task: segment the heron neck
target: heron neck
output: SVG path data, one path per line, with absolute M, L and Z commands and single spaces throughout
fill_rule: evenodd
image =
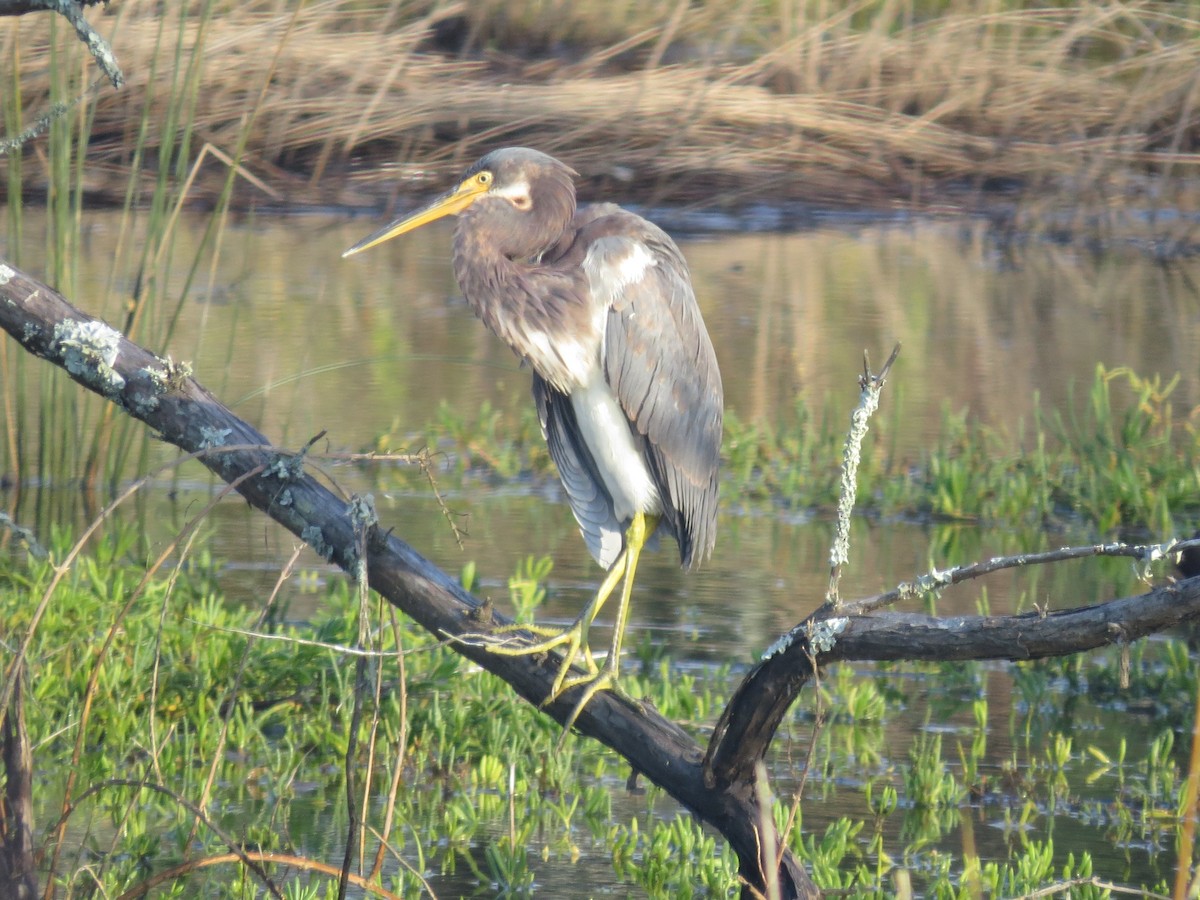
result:
M 599 348 L 599 334 L 587 302 L 588 292 L 581 269 L 511 258 L 489 240 L 483 240 L 467 219 L 461 219 L 454 240 L 454 267 L 458 284 L 470 306 L 485 325 L 552 385 L 567 394 L 582 382 Z

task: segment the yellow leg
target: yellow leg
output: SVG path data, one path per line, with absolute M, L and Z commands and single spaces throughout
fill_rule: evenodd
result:
M 561 695 L 569 672 L 581 656 L 588 673 L 580 677 L 586 680 L 600 671 L 591 654 L 587 638 L 590 625 L 621 579 L 626 569 L 627 550 L 623 550 L 608 572 L 597 593 L 572 626 L 560 631 L 542 625 L 507 626 L 481 638 L 489 652 L 501 655 L 519 656 L 544 653 L 565 644 L 561 663 L 550 692 L 541 704 L 550 704 Z M 496 641 L 496 635 L 530 632 L 546 638 L 533 644 L 508 645 Z
M 625 548 L 607 573 L 595 596 L 572 626 L 562 631 L 540 626 L 508 626 L 486 635 L 463 635 L 457 639 L 461 642 L 485 646 L 489 652 L 514 656 L 540 654 L 565 645 L 560 665 L 549 694 L 542 702 L 543 706 L 553 702 L 565 691 L 574 687 L 585 686 L 585 690 L 568 718 L 563 731 L 564 737 L 584 707 L 599 690 L 618 689 L 617 679 L 623 634 L 627 624 L 634 577 L 642 548 L 657 525 L 657 517 L 637 513 L 626 532 Z M 592 623 L 617 586 L 624 581 L 614 627 L 612 644 L 603 668 L 598 667 L 588 646 L 588 632 Z M 515 636 L 522 632 L 530 632 L 546 638 L 533 644 L 521 643 Z M 586 667 L 586 671 L 568 678 L 578 660 Z M 511 641 L 499 637 L 508 634 L 515 635 Z
M 614 623 L 612 644 L 604 665 L 598 672 L 566 680 L 562 686 L 563 690 L 582 685 L 583 692 L 566 721 L 559 741 L 560 745 L 584 707 L 600 690 L 609 689 L 616 690 L 628 699 L 633 700 L 619 688 L 617 681 L 622 642 L 628 619 L 634 579 L 641 551 L 647 539 L 657 525 L 657 518 L 639 513 L 634 516 L 626 533 L 626 542 L 622 592 Z

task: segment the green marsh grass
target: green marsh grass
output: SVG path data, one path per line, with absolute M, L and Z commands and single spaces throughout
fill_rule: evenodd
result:
M 1175 410 L 1170 397 L 1178 380 L 1146 379 L 1127 369 L 1097 367 L 1084 403 L 1071 402 L 1067 413 L 1036 408 L 1033 420 L 1010 431 L 981 424 L 962 413 L 944 411 L 937 443 L 917 459 L 897 459 L 888 454 L 890 420 L 871 430 L 860 468 L 857 511 L 870 515 L 951 523 L 962 522 L 1015 529 L 1033 538 L 1048 526 L 1081 526 L 1097 538 L 1181 534 L 1194 529 L 1200 516 L 1200 441 L 1195 410 Z M 790 421 L 779 425 L 743 422 L 734 411 L 727 411 L 722 457 L 725 496 L 737 501 L 828 514 L 836 503 L 843 436 L 832 421 L 816 421 L 806 405 L 798 401 Z M 491 472 L 505 479 L 521 474 L 552 478 L 552 469 L 532 410 L 522 409 L 517 427 L 504 427 L 500 413 L 485 405 L 476 418 L 445 408 L 439 418 L 413 439 L 449 455 L 457 472 Z M 943 554 L 954 557 L 969 556 L 968 547 L 942 546 Z M 962 541 L 966 536 L 950 531 L 946 537 Z
M 210 1 L 196 5 L 181 5 L 156 18 L 147 38 L 144 76 L 157 87 L 152 94 L 121 95 L 121 125 L 106 121 L 89 91 L 89 59 L 75 36 L 52 16 L 43 19 L 44 30 L 10 29 L 3 38 L 16 59 L 33 60 L 49 75 L 46 103 L 71 103 L 83 97 L 70 114 L 54 119 L 43 143 L 45 165 L 32 166 L 17 153 L 5 157 L 9 235 L 8 256 L 19 261 L 22 245 L 37 238 L 22 232 L 22 204 L 43 201 L 48 211 L 44 258 L 49 281 L 136 340 L 182 357 L 199 350 L 203 336 L 175 334 L 179 311 L 212 275 L 221 249 L 230 188 L 216 195 L 206 235 L 182 260 L 175 225 L 180 209 L 192 199 L 186 175 L 195 161 L 195 104 L 203 92 L 207 26 L 218 5 Z M 0 444 L 0 470 L 16 484 L 15 504 L 22 486 L 47 483 L 108 490 L 146 468 L 153 449 L 143 426 L 118 413 L 110 403 L 80 391 L 63 374 L 4 348 L 0 352 L 0 407 L 4 412 L 4 439 Z M 104 286 L 83 291 L 76 263 L 88 234 L 84 206 L 94 195 L 95 148 L 116 133 L 122 135 L 119 167 L 124 175 L 120 192 L 109 198 L 122 206 L 115 251 Z M 28 73 L 17 65 L 4 73 L 5 125 L 10 136 L 21 129 L 24 116 L 30 116 Z M 69 507 L 80 501 L 71 491 L 30 491 L 41 509 L 25 517 L 41 522 L 66 520 Z M 112 22 L 120 35 L 133 25 L 134 13 L 121 9 Z M 241 119 L 243 143 L 254 121 L 253 107 Z M 226 170 L 231 180 L 239 168 L 236 153 Z M 183 279 L 170 279 L 169 274 L 184 271 Z M 21 401 L 36 395 L 36 405 Z
M 290 896 L 323 895 L 331 881 L 311 866 L 339 862 L 350 819 L 344 774 L 348 759 L 371 801 L 364 806 L 364 869 L 382 852 L 379 882 L 400 895 L 521 892 L 585 858 L 611 867 L 612 878 L 656 897 L 727 894 L 737 886 L 732 854 L 651 785 L 640 795 L 622 794 L 627 772 L 610 754 L 583 740 L 554 755 L 557 726 L 506 688 L 372 599 L 365 613 L 354 587 L 335 578 L 311 622 L 293 623 L 266 602 L 258 609 L 229 605 L 218 591 L 218 562 L 195 550 L 176 569 L 146 578 L 146 556 L 134 531 L 117 529 L 90 545 L 61 582 L 30 643 L 29 705 L 42 836 L 49 838 L 70 766 L 77 778 L 56 871 L 60 888 L 118 893 L 175 864 L 194 868 L 178 886 L 189 895 L 228 896 L 260 887 L 236 860 L 199 867 L 229 852 L 217 829 L 256 853 L 290 853 L 300 861 L 273 871 Z M 940 666 L 839 667 L 822 681 L 826 707 L 854 714 L 832 716 L 818 730 L 804 799 L 788 839 L 823 887 L 850 887 L 863 896 L 886 896 L 895 870 L 907 871 L 927 896 L 959 896 L 964 860 L 946 845 L 964 815 L 1006 819 L 1014 837 L 1005 859 L 985 858 L 971 870 L 985 888 L 1010 896 L 1093 871 L 1092 857 L 1038 836 L 1060 814 L 1092 823 L 1096 843 L 1151 840 L 1166 848 L 1181 816 L 1181 766 L 1171 726 L 1119 747 L 1088 722 L 1174 680 L 1187 697 L 1196 677 L 1181 641 L 1136 644 L 1128 691 L 1114 698 L 1101 689 L 1121 653 L 1103 653 L 1076 668 L 1077 690 L 1062 676 L 1066 664 L 1013 666 L 1027 687 L 993 694 L 978 678 L 946 679 Z M 712 722 L 738 675 L 725 668 L 683 670 L 661 657 L 629 685 L 701 733 Z M 0 614 L 6 644 L 22 639 L 34 599 L 44 591 L 70 544 L 56 533 L 49 561 L 11 555 L 0 561 Z M 781 793 L 796 773 L 794 740 L 811 732 L 803 699 L 774 756 Z M 344 648 L 360 646 L 363 625 L 369 631 L 371 684 L 354 715 L 355 663 Z M 548 563 L 531 559 L 514 572 L 512 589 L 535 603 Z M 911 715 L 962 724 L 956 739 L 914 728 Z M 1012 750 L 1008 769 L 987 754 L 989 737 Z M 116 612 L 140 584 L 140 592 L 114 630 Z M 782 792 L 775 813 L 785 823 L 792 803 Z M 187 804 L 206 811 L 212 826 L 197 822 Z M 97 650 L 111 632 L 113 643 L 102 659 Z
M 389 168 L 343 180 L 353 158 L 390 158 L 398 143 L 440 175 L 478 147 L 425 139 L 447 115 L 481 141 L 521 139 L 570 156 L 602 186 L 625 177 L 610 166 L 619 157 L 652 199 L 687 198 L 686 181 L 727 202 L 796 192 L 805 172 L 816 196 L 854 172 L 871 195 L 900 192 L 917 201 L 946 177 L 1084 180 L 1096 190 L 1133 161 L 1154 171 L 1192 165 L 1180 78 L 1194 79 L 1198 31 L 1183 9 L 1152 4 L 1063 10 L 1056 17 L 951 4 L 939 23 L 925 4 L 886 4 L 843 18 L 819 2 L 795 16 L 741 4 L 732 30 L 724 8 L 667 4 L 683 13 L 628 45 L 650 49 L 628 72 L 613 48 L 637 35 L 613 34 L 593 3 L 569 34 L 587 49 L 572 84 L 562 63 L 521 71 L 502 117 L 524 123 L 517 134 L 496 122 L 494 78 L 514 61 L 456 59 L 420 49 L 424 26 L 395 21 L 396 44 L 376 38 L 378 8 L 342 2 L 316 4 L 313 17 L 279 3 L 154 5 L 135 0 L 115 6 L 119 54 L 137 75 L 128 92 L 81 104 L 49 130 L 43 169 L 33 156 L 6 160 L 9 234 L 21 235 L 23 195 L 42 199 L 49 211 L 47 270 L 72 295 L 86 195 L 99 190 L 122 203 L 121 240 L 105 295 L 86 304 L 137 339 L 186 358 L 204 339 L 176 334 L 179 311 L 213 276 L 230 204 L 244 201 L 242 172 L 281 165 L 309 174 L 292 199 L 365 198 L 399 173 Z M 54 872 L 67 893 L 126 891 L 162 868 L 228 852 L 214 829 L 197 823 L 180 799 L 209 811 L 246 848 L 288 850 L 297 837 L 312 856 L 337 861 L 353 819 L 345 794 L 347 765 L 360 777 L 366 820 L 405 861 L 387 864 L 381 880 L 404 897 L 425 893 L 424 877 L 461 878 L 451 890 L 523 892 L 544 864 L 607 855 L 617 876 L 656 897 L 735 888 L 732 855 L 650 787 L 639 815 L 614 817 L 613 792 L 626 775 L 610 756 L 572 741 L 568 755 L 550 754 L 557 730 L 504 686 L 336 581 L 314 621 L 300 625 L 228 605 L 216 589 L 214 561 L 191 549 L 172 576 L 146 574 L 146 550 L 130 532 L 94 540 L 57 590 L 29 650 L 40 822 L 53 823 L 62 800 L 84 800 L 68 817 Z M 1097 533 L 1180 529 L 1198 518 L 1195 417 L 1170 408 L 1170 387 L 1121 370 L 1098 370 L 1086 403 L 1074 416 L 1038 416 L 1025 436 L 984 429 L 947 410 L 942 442 L 916 462 L 891 459 L 885 422 L 862 471 L 859 506 L 870 514 L 1031 526 L 1076 521 Z M 962 860 L 930 846 L 956 827 L 965 797 L 984 784 L 1020 836 L 1082 767 L 1083 754 L 1041 725 L 1073 714 L 1052 680 L 1067 670 L 1018 666 L 1011 789 L 980 775 L 985 742 L 951 746 L 923 735 L 903 749 L 889 747 L 887 727 L 913 699 L 888 679 L 840 671 L 822 686 L 847 715 L 823 729 L 805 811 L 838 799 L 840 766 L 871 765 L 877 779 L 861 815 L 792 829 L 789 838 L 823 885 L 880 895 L 895 864 L 914 869 L 930 896 L 970 896 L 957 879 Z M 141 427 L 0 343 L 3 472 L 109 486 L 144 468 L 151 447 Z M 797 406 L 793 423 L 769 429 L 730 418 L 725 451 L 733 490 L 753 501 L 826 511 L 833 502 L 842 427 Z M 1161 836 L 1178 820 L 1180 773 L 1170 730 L 1131 753 L 1089 746 L 1087 759 L 1118 759 L 1096 782 L 1116 785 L 1105 811 L 1119 840 Z M 36 21 L 4 33 L 11 59 L 50 59 L 43 86 L 15 65 L 3 85 L 10 134 L 32 108 L 81 96 L 91 75 L 88 61 L 61 25 Z M 464 473 L 550 473 L 536 425 L 527 412 L 513 438 L 486 407 L 472 420 L 447 412 L 426 433 L 456 456 Z M 1176 697 L 1179 717 L 1193 716 L 1194 668 L 1177 642 L 1135 648 L 1128 689 L 1121 660 L 1103 655 L 1085 678 L 1093 698 Z M 631 687 L 694 728 L 712 722 L 734 676 L 726 669 L 682 672 L 648 646 Z M 1017 894 L 1093 871 L 1091 857 L 1056 854 L 1052 841 L 1019 838 L 1007 859 L 978 865 L 975 882 L 994 894 Z M 0 637 L 18 641 L 53 573 L 47 561 L 0 558 Z M 515 4 L 501 26 L 468 15 L 467 51 L 531 40 L 532 7 Z M 238 896 L 260 889 L 246 868 L 232 862 L 195 875 L 179 890 Z M 187 252 L 176 241 L 177 212 L 196 197 L 215 204 L 204 241 Z M 542 600 L 548 560 L 529 559 L 509 582 L 515 604 L 527 614 Z M 373 101 L 384 63 L 425 98 L 428 108 Z M 348 654 L 298 639 L 355 647 L 367 627 L 378 654 L 366 693 Z M 606 147 L 588 137 L 616 107 L 644 111 Z M 325 875 L 288 875 L 288 896 L 325 896 Z M 629 102 L 631 91 L 673 111 L 705 105 L 689 124 Z M 665 64 L 671 44 L 696 54 L 721 30 L 721 53 Z M 1057 134 L 1023 147 L 1020 137 L 1068 120 L 1088 137 Z M 200 136 L 231 160 L 227 167 L 201 166 Z M 365 856 L 388 859 L 388 847 L 367 832 Z M 451 8 L 417 4 L 429 23 Z M 352 100 L 322 88 L 349 80 Z M 58 561 L 69 543 L 59 534 L 49 542 Z M 143 779 L 167 791 L 153 794 L 126 783 Z M 1176 123 L 1166 142 L 1150 123 Z M 37 407 L 14 402 L 28 392 L 41 395 Z M 41 510 L 38 521 L 62 520 L 61 510 Z M 421 187 L 430 174 L 399 172 Z M 289 641 L 248 636 L 261 628 Z

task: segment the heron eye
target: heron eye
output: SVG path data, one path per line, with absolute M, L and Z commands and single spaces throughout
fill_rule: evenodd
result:
M 476 177 L 477 184 L 486 185 L 492 182 L 492 177 L 491 172 L 480 172 Z

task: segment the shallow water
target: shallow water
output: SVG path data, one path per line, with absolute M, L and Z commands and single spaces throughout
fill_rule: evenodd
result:
M 1183 376 L 1173 396 L 1177 410 L 1200 405 L 1200 261 L 1163 266 L 1131 250 L 1090 257 L 1077 249 L 1042 243 L 999 249 L 981 222 L 904 222 L 828 227 L 796 234 L 705 235 L 680 238 L 723 371 L 728 409 L 745 422 L 792 422 L 798 401 L 839 428 L 855 400 L 864 349 L 878 365 L 898 340 L 904 346 L 876 421 L 885 423 L 890 454 L 911 459 L 938 437 L 945 408 L 1020 434 L 1038 401 L 1048 410 L 1082 405 L 1096 365 L 1128 366 L 1143 375 Z M 183 290 L 204 222 L 184 218 L 167 274 L 168 309 L 179 303 L 180 321 L 169 344 L 154 349 L 192 363 L 198 379 L 274 441 L 295 448 L 324 431 L 318 450 L 358 451 L 376 448 L 382 434 L 397 451 L 446 405 L 471 421 L 485 401 L 500 413 L 499 428 L 513 427 L 529 404 L 528 377 L 511 353 L 482 327 L 459 296 L 448 264 L 449 226 L 439 223 L 346 262 L 338 254 L 377 223 L 339 218 L 238 219 L 228 226 L 213 266 L 205 253 L 196 279 Z M 737 654 L 751 654 L 813 607 L 824 588 L 828 524 L 794 512 L 748 506 L 726 488 L 718 545 L 711 564 L 692 578 L 679 573 L 671 550 L 647 556 L 643 573 L 659 600 L 638 603 L 636 625 L 735 637 Z M 553 554 L 556 564 L 550 615 L 568 618 L 599 573 L 584 550 L 556 485 L 475 480 L 445 498 L 467 535 L 461 551 L 429 494 L 389 493 L 386 463 L 365 476 L 359 467 L 329 462 L 326 467 L 347 490 L 374 489 L 382 517 L 418 549 L 452 571 L 475 559 L 486 587 L 504 585 L 516 559 L 533 552 Z M 876 591 L 938 563 L 938 546 L 958 544 L 987 555 L 1006 549 L 1006 536 L 895 523 L 860 524 L 843 592 L 849 597 Z M 131 242 L 118 247 L 119 215 L 89 212 L 79 262 L 63 287 L 84 309 L 120 323 L 135 276 L 112 267 Z M 214 518 L 210 545 L 234 572 L 253 581 L 271 578 L 288 538 L 238 503 L 225 503 Z M 192 465 L 142 511 L 144 524 L 170 532 L 196 508 L 187 488 L 206 488 L 208 475 Z M 30 212 L 21 257 L 30 268 L 40 224 Z M 998 578 L 991 601 L 998 612 L 1014 608 L 1010 586 Z M 29 377 L 25 400 L 35 410 L 40 383 Z M 152 447 L 153 462 L 173 458 L 170 448 Z M 26 521 L 40 517 L 25 497 Z
M 788 422 L 798 401 L 840 423 L 855 401 L 864 348 L 880 363 L 897 340 L 904 346 L 881 409 L 894 454 L 914 458 L 938 436 L 944 408 L 1018 433 L 1036 405 L 1059 410 L 1081 402 L 1097 365 L 1130 367 L 1142 375 L 1183 376 L 1174 395 L 1177 410 L 1200 406 L 1200 261 L 1158 265 L 1142 254 L 1118 247 L 1098 256 L 1050 243 L 1000 247 L 983 224 L 971 221 L 833 223 L 803 233 L 680 236 L 721 365 L 728 406 L 743 422 Z M 472 420 L 485 400 L 500 412 L 501 427 L 511 427 L 529 402 L 528 375 L 472 315 L 459 296 L 448 264 L 449 228 L 432 226 L 348 262 L 339 253 L 379 223 L 330 217 L 241 218 L 228 225 L 215 261 L 202 254 L 201 278 L 184 288 L 204 222 L 184 218 L 165 279 L 181 317 L 170 344 L 153 349 L 191 362 L 199 380 L 277 443 L 295 447 L 322 431 L 321 449 L 352 451 L 375 448 L 384 434 L 396 450 L 447 404 Z M 672 547 L 644 558 L 630 640 L 662 642 L 683 665 L 718 660 L 746 663 L 818 604 L 827 584 L 828 521 L 743 502 L 727 489 L 712 563 L 690 576 L 679 571 Z M 444 495 L 466 535 L 461 549 L 429 493 L 389 489 L 386 472 L 331 462 L 325 465 L 344 490 L 373 490 L 383 523 L 450 572 L 475 560 L 484 592 L 506 602 L 506 581 L 518 560 L 531 553 L 552 555 L 556 563 L 541 621 L 572 619 L 599 579 L 556 485 L 475 478 Z M 937 566 L 1026 548 L 1029 537 L 948 526 L 858 520 L 842 596 L 871 594 Z M 295 541 L 238 501 L 226 501 L 206 523 L 207 544 L 226 565 L 224 583 L 231 596 L 259 605 Z M 1089 563 L 1042 573 L 992 576 L 985 587 L 992 612 L 1008 612 L 1039 601 L 1064 606 L 1101 599 L 1134 582 L 1126 564 Z M 80 259 L 61 287 L 82 308 L 118 323 L 134 281 L 131 266 L 112 276 L 112 260 L 126 258 L 116 213 L 88 213 Z M 212 483 L 197 465 L 136 501 L 127 512 L 161 543 L 204 504 Z M 1107 878 L 1161 877 L 1161 859 L 1137 848 L 1106 848 L 1094 830 L 1072 839 L 1072 816 L 1055 833 L 1065 844 L 1108 853 Z M 1004 739 L 1019 711 L 1005 667 L 985 669 L 995 734 L 988 756 L 996 768 L 1012 754 Z M 914 733 L 941 727 L 940 712 L 915 699 L 910 714 L 888 722 L 885 765 L 903 762 Z M 290 617 L 304 620 L 319 599 L 312 587 L 335 573 L 306 553 L 305 570 L 283 591 Z M 806 811 L 806 827 L 818 828 L 837 815 L 865 815 L 850 771 L 838 799 Z M 973 839 L 998 855 L 1011 838 L 980 808 Z M 17 519 L 46 529 L 51 507 L 25 489 Z M 944 596 L 939 611 L 974 613 L 981 599 L 976 586 Z M 30 212 L 20 261 L 34 272 L 40 222 Z M 785 756 L 803 760 L 808 737 L 799 723 L 780 741 Z M 44 471 L 28 479 L 64 496 L 71 490 Z M 1116 715 L 1101 711 L 1091 729 L 1121 728 Z M 23 399 L 36 409 L 42 381 L 31 377 Z M 962 850 L 961 824 L 943 837 L 948 851 Z M 822 794 L 838 795 L 837 779 L 816 780 Z M 169 448 L 153 446 L 149 464 L 173 457 Z M 12 471 L 6 448 L 0 450 L 0 472 Z

